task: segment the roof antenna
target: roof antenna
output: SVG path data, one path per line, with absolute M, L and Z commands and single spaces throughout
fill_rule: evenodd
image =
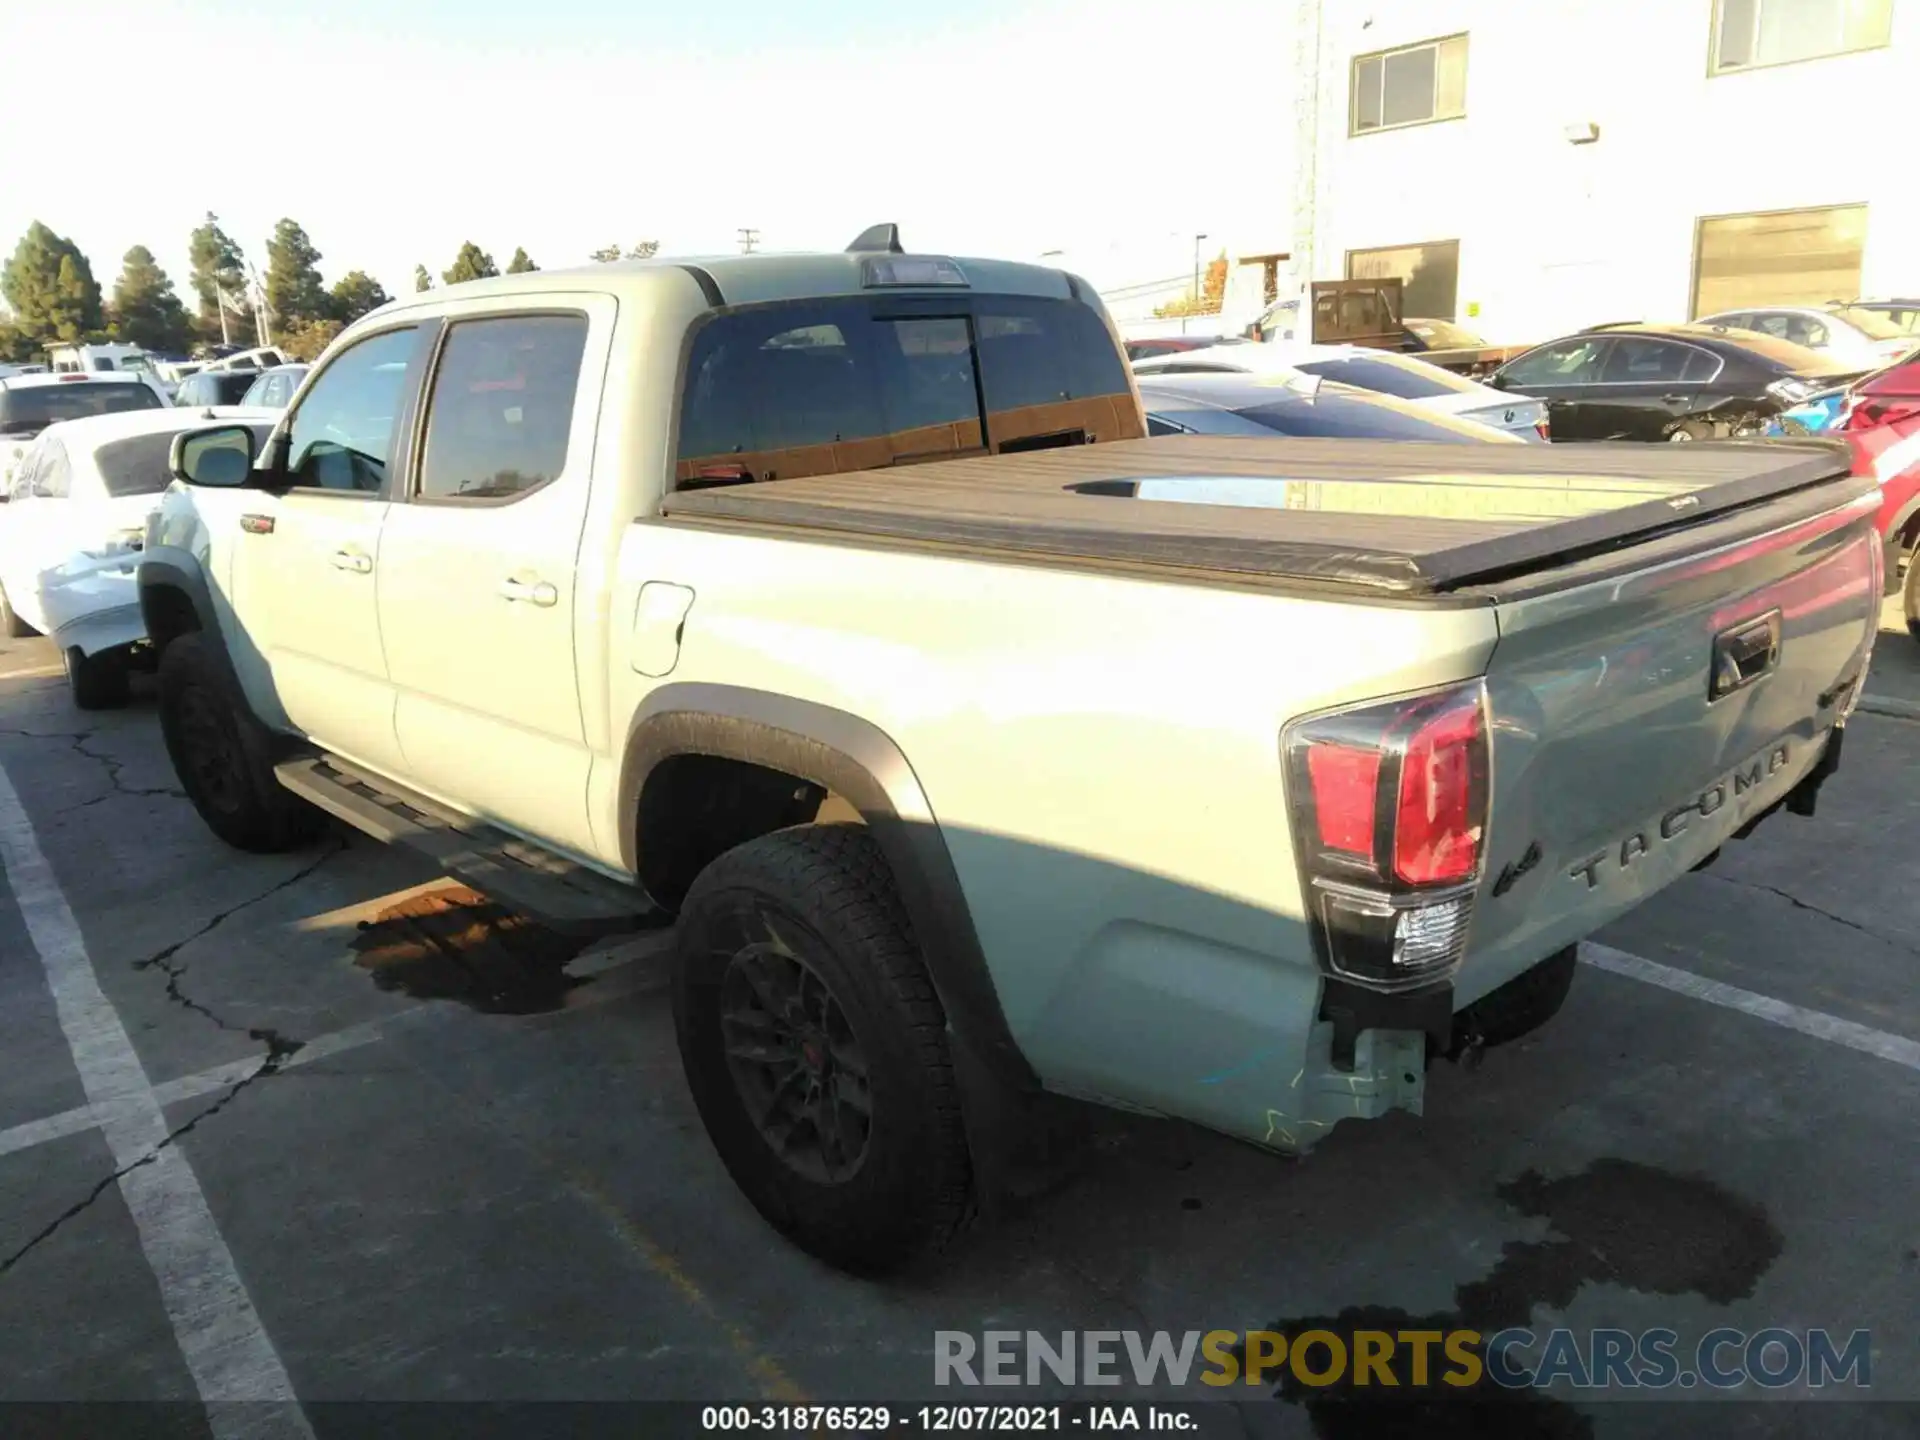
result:
M 904 253 L 897 224 L 879 224 L 871 227 L 861 233 L 847 248 L 847 253 L 884 252 L 898 254 Z

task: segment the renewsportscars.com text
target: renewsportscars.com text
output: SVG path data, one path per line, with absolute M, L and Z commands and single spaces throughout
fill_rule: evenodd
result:
M 1870 1386 L 1872 1350 L 1870 1331 L 1797 1330 L 1774 1327 L 1751 1331 L 1712 1329 L 1689 1343 L 1672 1329 L 1508 1329 L 1488 1334 L 1472 1330 L 1238 1331 L 935 1332 L 935 1383 L 942 1386 L 1168 1386 L 1274 1386 L 1288 1380 L 1304 1386 L 1502 1388 L 1635 1389 Z

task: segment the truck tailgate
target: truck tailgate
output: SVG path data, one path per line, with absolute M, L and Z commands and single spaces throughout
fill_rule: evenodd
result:
M 1526 595 L 1495 596 L 1500 635 L 1487 676 L 1492 736 L 1492 795 L 1483 878 L 1456 1000 L 1464 1004 L 1621 914 L 1708 857 L 1737 830 L 1776 803 L 1819 761 L 1862 684 L 1878 617 L 1878 565 L 1871 496 L 1834 484 L 1832 506 L 1808 519 L 1804 512 L 1775 529 L 1676 555 L 1685 533 L 1669 538 L 1666 556 L 1638 569 L 1616 565 L 1605 577 Z

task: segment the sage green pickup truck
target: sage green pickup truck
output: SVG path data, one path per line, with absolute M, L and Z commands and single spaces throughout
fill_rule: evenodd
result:
M 1866 672 L 1880 590 L 1871 487 L 1825 444 L 1560 447 L 1147 437 L 1114 326 L 1084 281 L 1037 266 L 903 253 L 884 227 L 843 253 L 630 263 L 496 278 L 402 298 L 354 324 L 328 349 L 267 441 L 231 424 L 182 436 L 139 571 L 144 618 L 160 657 L 160 722 L 183 787 L 214 832 L 245 850 L 301 845 L 331 813 L 561 927 L 676 923 L 674 1010 L 689 1088 L 724 1164 L 762 1215 L 810 1251 L 851 1270 L 881 1270 L 946 1243 L 977 1203 L 1016 1188 L 1046 1096 L 1192 1120 L 1274 1151 L 1303 1152 L 1340 1121 L 1421 1108 L 1427 1066 L 1538 1027 L 1566 995 L 1576 944 L 1783 807 L 1810 814 Z

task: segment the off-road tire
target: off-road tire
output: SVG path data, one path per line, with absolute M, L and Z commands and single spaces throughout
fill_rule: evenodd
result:
M 111 651 L 89 656 L 75 646 L 67 648 L 63 655 L 71 696 L 77 708 L 90 711 L 115 708 L 125 705 L 130 697 L 130 675 L 125 653 Z
M 163 651 L 159 668 L 159 716 L 163 739 L 182 787 L 208 827 L 234 848 L 257 853 L 276 853 L 299 848 L 315 839 L 325 827 L 325 814 L 279 785 L 273 771 L 274 736 L 255 718 L 228 667 L 197 632 L 174 639 Z
M 866 829 L 849 825 L 813 825 L 778 831 L 747 842 L 715 859 L 694 881 L 680 910 L 674 982 L 675 1027 L 687 1081 L 710 1138 L 735 1183 L 766 1220 L 807 1252 L 843 1270 L 864 1275 L 893 1270 L 944 1249 L 972 1215 L 972 1174 L 943 1012 L 882 854 Z M 783 1158 L 752 1113 L 728 1054 L 722 1021 L 729 973 L 750 951 L 770 947 L 776 956 L 797 955 L 835 1001 L 864 1064 L 871 1120 L 857 1168 L 839 1180 L 810 1178 Z
M 1910 634 L 1915 640 L 1920 640 L 1920 542 L 1917 542 L 1908 552 L 1904 579 L 1901 586 L 1904 618 Z
M 1480 1043 L 1488 1048 L 1510 1043 L 1544 1026 L 1559 1011 L 1569 993 L 1577 965 L 1577 948 L 1569 946 L 1521 973 L 1468 1007 Z
M 7 598 L 4 587 L 0 587 L 0 631 L 6 638 L 24 638 L 33 636 L 39 633 L 16 613 Z

